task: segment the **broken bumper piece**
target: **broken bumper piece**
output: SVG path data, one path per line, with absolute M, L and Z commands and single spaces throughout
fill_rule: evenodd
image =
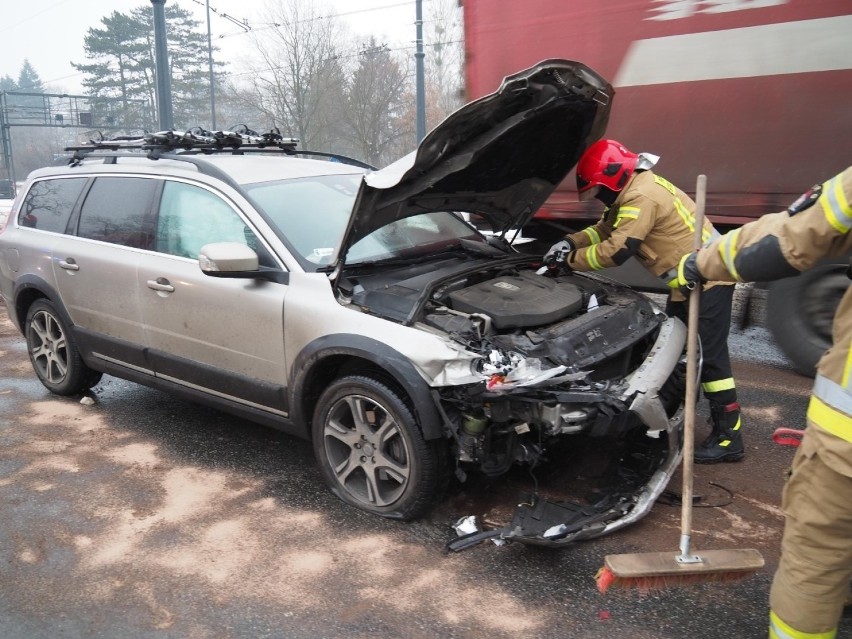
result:
M 648 513 L 659 496 L 665 489 L 681 458 L 679 447 L 654 474 L 650 481 L 632 495 L 622 494 L 609 496 L 597 503 L 589 505 L 582 505 L 571 502 L 555 502 L 533 495 L 522 493 L 511 523 L 506 527 L 468 533 L 448 542 L 447 549 L 454 552 L 462 550 L 488 539 L 494 539 L 540 546 L 557 547 L 602 536 L 636 522 Z
M 624 494 L 610 496 L 595 504 L 582 505 L 571 502 L 555 502 L 533 495 L 522 493 L 511 523 L 506 527 L 468 533 L 448 542 L 447 549 L 454 552 L 462 550 L 488 539 L 498 539 L 538 546 L 557 547 L 602 536 L 636 522 L 647 514 L 666 487 L 681 458 L 679 448 L 642 488 L 632 495 Z

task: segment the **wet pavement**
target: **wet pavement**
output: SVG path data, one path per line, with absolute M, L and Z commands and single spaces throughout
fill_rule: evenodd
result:
M 0 637 L 264 638 L 268 637 L 497 638 L 507 637 L 676 639 L 765 637 L 768 589 L 777 560 L 781 530 L 780 491 L 794 450 L 772 444 L 771 433 L 778 426 L 801 427 L 811 381 L 772 359 L 740 358 L 734 344 L 735 371 L 744 412 L 747 456 L 743 463 L 695 467 L 694 548 L 757 548 L 766 560 L 766 569 L 740 582 L 672 588 L 647 594 L 625 589 L 598 594 L 593 578 L 605 554 L 677 550 L 680 506 L 658 503 L 646 520 L 608 537 L 557 550 L 487 542 L 454 555 L 443 551 L 455 534 L 450 525 L 461 516 L 475 514 L 488 523 L 502 524 L 523 490 L 546 489 L 547 468 L 534 478 L 526 471 L 451 487 L 446 500 L 425 519 L 412 523 L 382 520 L 342 504 L 324 488 L 308 443 L 110 376 L 94 388 L 95 404 L 50 395 L 35 378 L 22 340 L 0 304 L 0 603 Z M 852 619 L 847 619 L 839 637 L 852 639 Z M 733 337 L 753 346 L 753 334 Z M 679 474 L 668 488 L 680 492 Z

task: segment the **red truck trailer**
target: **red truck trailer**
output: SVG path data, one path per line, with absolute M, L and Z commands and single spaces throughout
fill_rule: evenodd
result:
M 461 0 L 464 10 L 466 91 L 470 100 L 492 92 L 504 76 L 547 58 L 569 58 L 585 63 L 610 80 L 616 91 L 607 136 L 620 140 L 635 151 L 646 151 L 662 156 L 655 170 L 688 191 L 699 173 L 708 175 L 707 214 L 722 231 L 764 214 L 784 209 L 810 186 L 852 165 L 852 3 L 848 0 L 605 0 Z M 831 316 L 849 281 L 845 274 L 848 262 L 824 264 L 801 276 L 770 286 L 768 322 L 779 344 L 800 371 L 812 373 L 816 360 L 829 344 Z M 600 216 L 600 205 L 578 203 L 572 173 L 535 217 L 535 224 L 556 236 L 568 229 L 579 228 Z

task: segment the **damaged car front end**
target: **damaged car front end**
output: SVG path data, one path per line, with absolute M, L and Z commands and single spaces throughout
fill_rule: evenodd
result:
M 592 501 L 581 505 L 576 500 L 554 501 L 533 494 L 523 495 L 509 525 L 453 542 L 450 549 L 457 550 L 489 536 L 539 545 L 560 545 L 604 535 L 634 522 L 648 513 L 680 462 L 683 413 L 677 400 L 682 389 L 677 371 L 686 329 L 675 319 L 651 318 L 643 324 L 623 323 L 636 309 L 608 305 L 553 326 L 565 339 L 581 343 L 592 334 L 613 342 L 600 348 L 595 355 L 610 354 L 595 367 L 570 366 L 552 377 L 504 382 L 514 371 L 494 377 L 462 399 L 458 389 L 444 389 L 441 400 L 455 407 L 460 460 L 475 463 L 484 474 L 508 471 L 507 463 L 523 463 L 534 467 L 543 462 L 563 463 L 550 449 L 565 450 L 560 438 L 571 438 L 570 448 L 597 457 L 599 482 L 591 489 Z M 618 341 L 619 332 L 622 336 L 637 330 L 636 339 Z M 641 357 L 641 365 L 628 366 Z M 568 466 L 565 474 L 577 472 Z
M 552 547 L 603 535 L 633 523 L 648 513 L 681 459 L 683 364 L 686 329 L 680 321 L 662 314 L 645 296 L 599 277 L 569 273 L 547 277 L 535 274 L 532 258 L 515 256 L 486 260 L 474 257 L 444 259 L 389 270 L 375 267 L 349 269 L 344 288 L 352 303 L 369 312 L 441 335 L 457 344 L 465 355 L 444 365 L 431 381 L 456 466 L 456 476 L 463 481 L 471 472 L 497 478 L 519 465 L 535 468 L 545 464 L 558 467 L 566 475 L 576 475 L 584 457 L 596 459 L 596 481 L 584 489 L 591 499 L 582 504 L 574 499 L 560 501 L 524 494 L 510 524 L 462 537 L 449 544 L 456 551 L 490 537 Z
M 458 110 L 424 139 L 417 151 L 385 169 L 365 175 L 340 250 L 327 266 L 339 301 L 359 311 L 432 334 L 451 344 L 457 355 L 439 362 L 427 352 L 407 353 L 431 389 L 459 480 L 474 472 L 497 478 L 519 464 L 534 468 L 547 464 L 579 477 L 582 458 L 600 459 L 595 485 L 586 487 L 585 501 L 547 499 L 537 494 L 525 496 L 508 524 L 462 537 L 449 545 L 455 551 L 489 537 L 540 545 L 557 546 L 606 534 L 643 518 L 666 486 L 681 457 L 684 346 L 687 332 L 680 320 L 666 316 L 643 295 L 599 276 L 543 269 L 538 258 L 517 252 L 507 238 L 524 225 L 575 165 L 583 151 L 604 133 L 614 92 L 609 84 L 581 63 L 551 59 L 505 79 L 499 91 Z M 486 222 L 494 232 L 486 238 L 467 222 L 471 214 Z

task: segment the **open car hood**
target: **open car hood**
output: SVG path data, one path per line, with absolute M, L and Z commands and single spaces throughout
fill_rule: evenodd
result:
M 502 233 L 526 223 L 576 164 L 584 150 L 603 135 L 609 116 L 614 90 L 602 77 L 584 65 L 573 61 L 553 59 L 544 61 L 505 78 L 496 92 L 469 103 L 450 115 L 423 139 L 417 150 L 385 168 L 365 175 L 337 260 L 342 262 L 353 244 L 381 227 L 408 216 L 435 210 L 463 211 L 479 214 L 488 220 L 495 232 Z

